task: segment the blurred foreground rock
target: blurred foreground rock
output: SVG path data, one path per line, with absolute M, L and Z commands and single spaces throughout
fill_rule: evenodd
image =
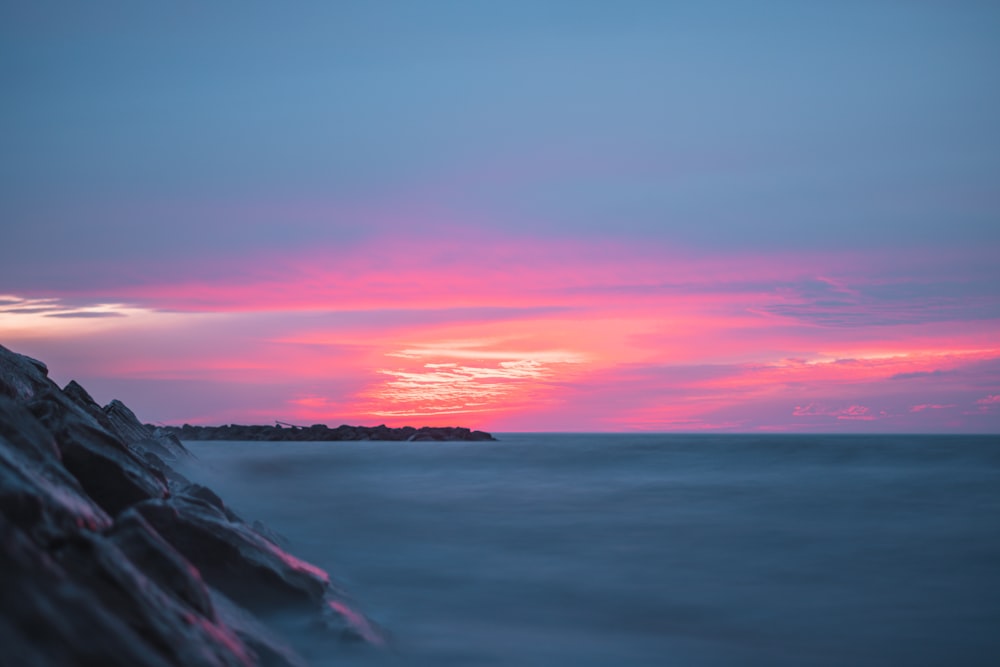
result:
M 272 629 L 272 620 L 294 618 L 297 625 L 308 627 L 319 641 L 384 643 L 380 632 L 331 581 L 326 572 L 292 556 L 267 537 L 265 528 L 244 523 L 212 490 L 190 482 L 174 468 L 191 457 L 174 433 L 145 426 L 118 400 L 102 408 L 74 381 L 61 390 L 48 378 L 46 365 L 0 346 L 0 665 L 35 666 L 276 667 L 304 665 L 303 659 Z

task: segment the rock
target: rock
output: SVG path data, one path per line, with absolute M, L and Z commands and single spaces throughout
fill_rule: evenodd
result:
M 329 577 L 325 572 L 294 557 L 241 522 L 232 522 L 223 510 L 208 502 L 184 497 L 177 497 L 169 500 L 150 500 L 138 504 L 134 507 L 165 539 L 197 568 L 208 583 L 238 603 L 254 610 L 272 609 L 278 607 L 318 608 L 329 583 Z M 247 586 L 246 581 L 255 581 L 254 587 Z
M 234 631 L 244 644 L 254 652 L 263 667 L 307 667 L 307 664 L 299 654 L 273 631 L 251 614 L 218 591 L 210 588 L 211 599 L 219 620 Z
M 0 398 L 0 419 L 6 432 L 21 427 L 20 438 L 11 439 L 0 434 L 0 512 L 9 521 L 44 545 L 82 530 L 101 530 L 110 526 L 111 520 L 103 510 L 85 494 L 78 481 L 59 464 L 57 452 L 44 445 L 36 448 L 23 444 L 31 436 L 38 437 L 42 443 L 48 434 L 27 410 Z
M 162 432 L 142 424 L 124 404 L 115 400 L 102 409 L 76 381 L 62 390 L 48 378 L 45 365 L 0 346 L 0 661 L 3 665 L 91 667 L 303 667 L 303 660 L 241 604 L 271 620 L 291 618 L 318 631 L 321 644 L 340 637 L 382 644 L 382 633 L 332 584 L 326 572 L 297 559 L 275 543 L 266 527 L 246 524 L 210 489 L 190 482 L 169 464 L 191 457 L 172 431 Z M 227 427 L 230 434 L 247 435 L 255 427 Z
M 166 479 L 169 487 L 173 490 L 176 487 L 183 487 L 189 485 L 190 481 L 182 474 L 177 471 L 169 465 L 162 459 L 154 453 L 150 451 L 146 451 L 141 454 L 142 460 L 148 465 L 162 473 Z
M 374 427 L 341 425 L 334 429 L 320 423 L 307 427 L 292 427 L 249 425 L 197 426 L 186 424 L 180 427 L 172 426 L 157 427 L 157 433 L 173 435 L 181 440 L 195 441 L 206 440 L 255 441 L 358 441 L 362 440 L 401 441 L 478 441 L 496 440 L 493 436 L 483 431 L 473 431 L 464 427 L 423 427 L 419 429 L 409 426 L 394 428 L 383 424 Z
M 20 401 L 28 400 L 38 391 L 46 388 L 52 383 L 47 377 L 47 368 L 43 363 L 26 356 L 14 353 L 0 345 L 0 395 Z
M 58 444 L 64 466 L 80 483 L 89 496 L 112 516 L 132 505 L 147 499 L 164 497 L 168 495 L 167 483 L 163 474 L 136 456 L 116 437 L 93 422 L 81 418 L 79 413 L 66 409 L 51 390 L 36 395 L 28 407 L 53 435 Z
M 30 538 L 7 520 L 5 512 L 0 514 L 0 642 L 3 665 L 79 667 L 175 667 L 147 644 L 124 618 L 114 613 L 113 608 L 83 589 Z
M 190 458 L 190 454 L 174 434 L 161 429 L 142 424 L 131 410 L 116 398 L 101 410 L 112 426 L 111 430 L 125 443 L 134 449 L 144 452 L 148 450 L 169 461 L 178 461 L 183 459 Z
M 152 440 L 156 442 L 158 446 L 164 449 L 175 462 L 187 458 L 194 458 L 184 446 L 176 434 L 165 430 L 160 427 L 154 427 Z
M 221 498 L 210 489 L 199 484 L 189 483 L 183 486 L 178 486 L 176 495 L 184 499 L 205 503 L 215 508 L 223 513 L 230 522 L 242 522 L 242 519 L 229 508 L 224 503 Z M 254 530 L 266 537 L 267 536 L 254 526 Z
M 116 432 L 113 424 L 101 407 L 82 386 L 78 384 L 75 380 L 71 380 L 63 389 L 62 393 L 80 408 L 93 418 L 101 427 L 110 432 L 114 433 Z
M 126 443 L 140 442 L 152 437 L 152 430 L 140 422 L 131 410 L 120 401 L 115 399 L 102 409 L 113 426 L 113 431 Z
M 51 434 L 26 408 L 4 397 L 0 397 L 0 436 L 7 438 L 10 444 L 33 461 L 43 463 L 60 460 L 60 452 Z
M 249 667 L 255 663 L 247 648 L 231 630 L 218 624 L 167 593 L 137 567 L 112 541 L 94 533 L 82 532 L 60 545 L 54 553 L 55 558 L 77 586 L 92 595 L 94 599 L 111 602 L 108 606 L 134 630 L 150 647 L 170 664 L 197 667 Z
M 117 518 L 111 530 L 106 533 L 108 539 L 124 553 L 134 565 L 142 571 L 166 592 L 174 596 L 178 602 L 189 606 L 205 618 L 214 621 L 216 617 L 211 598 L 199 572 L 158 534 L 135 510 L 129 509 Z
M 142 424 L 130 409 L 117 399 L 102 408 L 89 394 L 86 390 L 75 381 L 70 381 L 63 390 L 63 394 L 94 419 L 104 429 L 114 434 L 129 447 L 141 454 L 151 452 L 163 459 L 175 462 L 192 457 L 188 451 L 174 434 L 149 425 Z

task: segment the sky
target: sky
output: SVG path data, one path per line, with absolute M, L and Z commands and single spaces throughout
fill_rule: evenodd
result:
M 57 383 L 76 379 L 102 403 L 118 397 L 151 423 L 454 424 L 497 431 L 1000 432 L 1000 46 L 1000 3 L 972 1 L 700 2 L 571 0 L 86 3 L 0 3 L 0 345 L 44 360 Z

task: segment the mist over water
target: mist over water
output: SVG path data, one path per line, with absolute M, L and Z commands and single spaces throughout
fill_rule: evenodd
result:
M 287 538 L 293 553 L 328 570 L 392 636 L 391 651 L 361 647 L 330 653 L 307 646 L 303 652 L 314 665 L 482 666 L 629 665 L 1000 665 L 1000 438 L 923 436 L 734 436 L 501 434 L 495 443 L 326 442 L 322 443 L 186 442 L 205 466 L 188 474 L 214 488 L 246 520 L 258 519 Z

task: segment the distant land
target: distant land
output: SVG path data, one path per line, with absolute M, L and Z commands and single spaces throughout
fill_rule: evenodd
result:
M 321 423 L 306 427 L 277 423 L 273 426 L 267 425 L 249 425 L 195 426 L 187 424 L 180 426 L 164 426 L 146 425 L 161 435 L 173 435 L 183 441 L 215 440 L 238 441 L 357 441 L 370 440 L 393 441 L 492 441 L 497 439 L 488 432 L 461 427 L 416 427 L 358 426 L 341 425 L 333 429 Z

